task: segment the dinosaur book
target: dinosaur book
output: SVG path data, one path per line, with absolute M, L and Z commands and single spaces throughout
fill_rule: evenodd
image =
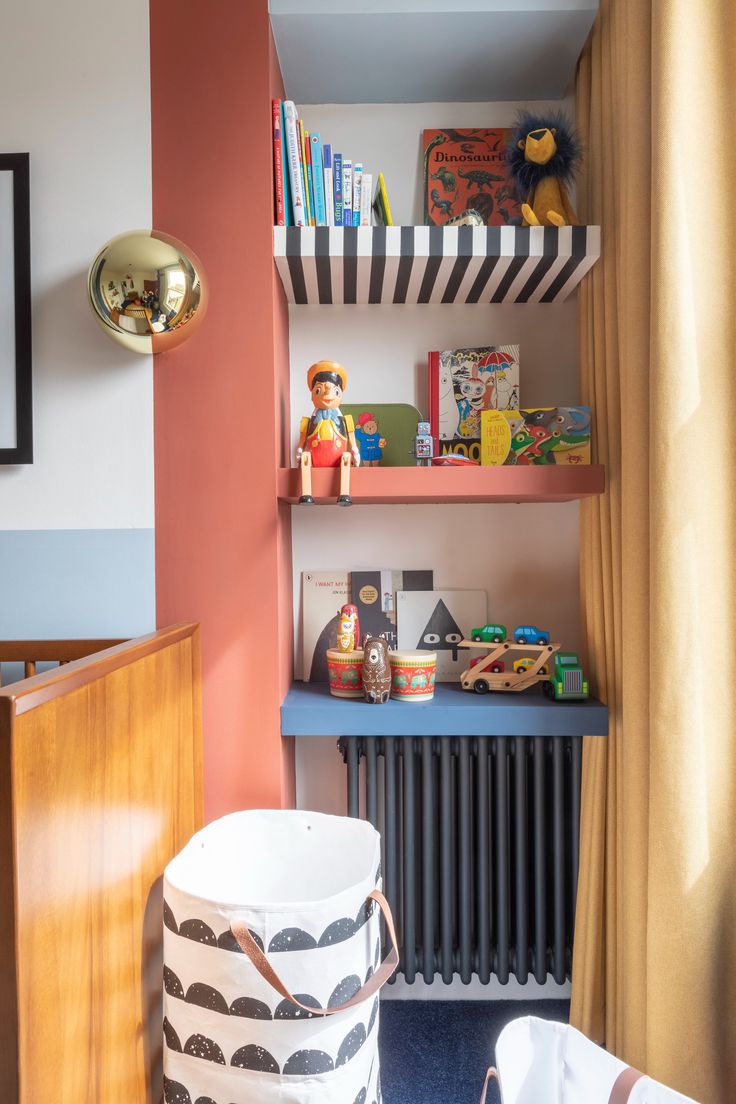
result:
M 424 202 L 425 224 L 441 225 L 471 209 L 477 211 L 487 225 L 505 225 L 516 219 L 521 220 L 520 208 L 509 172 L 506 150 L 512 132 L 509 128 L 484 129 L 425 129 L 423 136 L 424 160 Z

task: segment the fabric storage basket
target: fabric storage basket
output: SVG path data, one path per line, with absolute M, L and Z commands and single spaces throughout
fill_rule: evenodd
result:
M 231 814 L 202 829 L 167 867 L 164 876 L 164 1084 L 166 1104 L 377 1104 L 381 1099 L 378 1053 L 378 991 L 395 970 L 398 960 L 392 921 L 380 889 L 380 836 L 368 822 L 307 812 L 256 811 Z M 380 964 L 380 915 L 383 910 L 393 948 L 384 963 Z
M 496 1069 L 489 1070 L 481 1100 L 485 1104 L 487 1086 L 494 1076 L 500 1083 L 502 1104 L 696 1104 L 692 1100 L 654 1081 L 600 1048 L 575 1029 L 567 1025 L 531 1017 L 515 1019 L 503 1029 L 496 1044 Z

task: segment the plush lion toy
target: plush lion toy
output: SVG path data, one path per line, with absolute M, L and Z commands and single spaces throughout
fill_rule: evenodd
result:
M 578 219 L 569 199 L 567 187 L 572 181 L 581 156 L 581 147 L 573 128 L 562 113 L 545 116 L 537 116 L 524 112 L 519 116 L 514 132 L 512 145 L 508 149 L 510 171 L 522 204 L 523 225 L 548 225 L 561 226 L 578 224 Z

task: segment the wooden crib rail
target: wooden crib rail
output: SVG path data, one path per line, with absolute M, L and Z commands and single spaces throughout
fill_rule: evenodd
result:
M 57 662 L 60 666 L 124 642 L 124 637 L 113 639 L 83 639 L 0 641 L 0 663 L 23 663 L 25 678 L 33 677 L 37 672 L 37 664 L 41 662 Z M 0 688 L 2 685 L 2 669 L 0 665 Z
M 161 875 L 166 864 L 202 824 L 201 718 L 198 626 L 179 625 L 75 659 L 0 690 L 0 1014 L 3 1024 L 3 1045 L 0 1049 L 0 1101 L 17 1104 L 94 1102 L 98 1104 L 159 1104 L 162 1097 L 161 1036 L 162 918 Z

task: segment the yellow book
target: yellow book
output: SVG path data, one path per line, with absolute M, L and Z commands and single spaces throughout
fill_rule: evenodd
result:
M 373 206 L 379 225 L 392 226 L 393 224 L 390 206 L 386 189 L 383 173 L 379 171 L 377 189 L 374 201 Z
M 308 181 L 307 162 L 306 152 L 308 139 L 308 132 L 306 132 L 302 118 L 299 121 L 299 136 L 303 177 L 304 184 L 306 223 L 308 225 L 314 225 L 314 215 L 311 209 Z

